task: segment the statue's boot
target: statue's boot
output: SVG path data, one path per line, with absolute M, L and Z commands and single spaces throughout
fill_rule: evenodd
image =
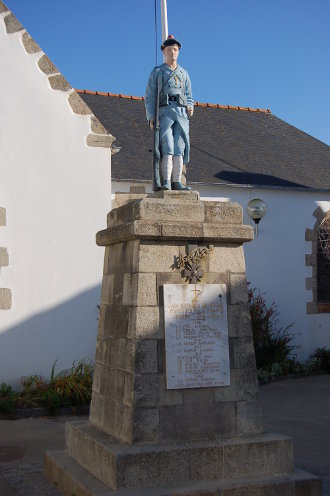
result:
M 182 184 L 181 182 L 172 182 L 171 185 L 171 189 L 174 190 L 187 190 L 187 191 L 191 190 L 191 188 Z
M 171 190 L 171 182 L 168 180 L 164 180 L 166 181 L 162 181 L 161 186 L 161 190 Z

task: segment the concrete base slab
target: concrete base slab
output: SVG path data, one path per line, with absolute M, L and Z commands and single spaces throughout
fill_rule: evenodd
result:
M 181 484 L 143 488 L 122 488 L 114 491 L 110 489 L 84 469 L 65 451 L 54 451 L 45 453 L 45 461 L 44 465 L 46 477 L 54 483 L 64 496 L 110 496 L 114 495 L 121 496 L 248 496 L 321 496 L 321 479 L 301 470 L 296 470 L 291 475 L 284 474 L 260 477 L 256 476 L 232 480 L 222 480 L 187 482 Z

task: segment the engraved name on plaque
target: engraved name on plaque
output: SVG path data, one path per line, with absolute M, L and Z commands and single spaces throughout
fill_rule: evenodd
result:
M 165 327 L 166 365 L 167 389 L 178 389 L 226 386 L 230 385 L 230 369 L 229 356 L 226 284 L 211 284 L 203 285 L 185 284 L 179 285 L 167 284 L 163 286 Z

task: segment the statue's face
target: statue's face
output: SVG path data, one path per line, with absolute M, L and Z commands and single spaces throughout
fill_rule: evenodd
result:
M 170 65 L 176 62 L 179 54 L 179 47 L 175 44 L 174 44 L 164 48 L 163 53 L 165 54 L 166 62 L 166 63 Z

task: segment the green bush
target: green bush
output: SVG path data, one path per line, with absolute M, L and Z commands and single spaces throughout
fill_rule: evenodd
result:
M 317 359 L 320 361 L 320 368 L 330 373 L 330 350 L 324 347 L 322 348 L 317 348 L 312 356 L 312 358 Z
M 53 367 L 50 382 L 51 389 L 61 400 L 61 405 L 66 406 L 88 405 L 91 399 L 93 375 L 93 366 L 91 362 L 82 361 L 74 362 L 74 363 L 69 371 L 64 374 L 54 375 L 54 365 Z
M 317 373 L 321 371 L 321 360 L 312 356 L 308 361 L 304 362 L 300 362 L 293 359 L 288 359 L 284 362 L 280 363 L 274 363 L 270 365 L 259 368 L 257 370 L 258 379 L 260 384 L 265 384 L 274 380 L 287 376 L 291 374 L 302 376 Z
M 19 397 L 19 403 L 18 407 L 23 408 L 31 408 L 36 407 L 41 405 L 43 392 L 47 389 L 47 381 L 39 375 L 31 375 L 29 376 L 23 376 L 21 379 L 22 391 Z
M 20 393 L 13 391 L 12 387 L 4 383 L 0 384 L 0 411 L 7 413 L 12 413 L 15 408 L 23 408 L 46 407 L 50 415 L 55 415 L 60 407 L 81 406 L 88 405 L 91 399 L 93 375 L 94 368 L 91 361 L 82 360 L 74 363 L 70 369 L 62 373 L 55 375 L 56 360 L 53 364 L 50 379 L 47 380 L 38 375 L 23 376 L 21 380 L 22 390 Z
M 294 335 L 291 330 L 293 323 L 284 328 L 278 328 L 278 311 L 275 302 L 268 306 L 262 294 L 255 288 L 249 288 L 248 293 L 254 344 L 257 368 L 265 367 L 274 364 L 282 364 L 287 360 L 295 347 L 291 343 L 294 339 Z
M 9 414 L 13 413 L 18 397 L 18 393 L 13 390 L 11 386 L 6 384 L 7 383 L 2 382 L 0 385 L 0 412 L 4 413 Z
M 41 396 L 43 405 L 47 408 L 49 415 L 55 415 L 58 413 L 58 409 L 62 406 L 63 406 L 63 402 L 61 396 L 56 390 L 49 388 L 44 391 Z

